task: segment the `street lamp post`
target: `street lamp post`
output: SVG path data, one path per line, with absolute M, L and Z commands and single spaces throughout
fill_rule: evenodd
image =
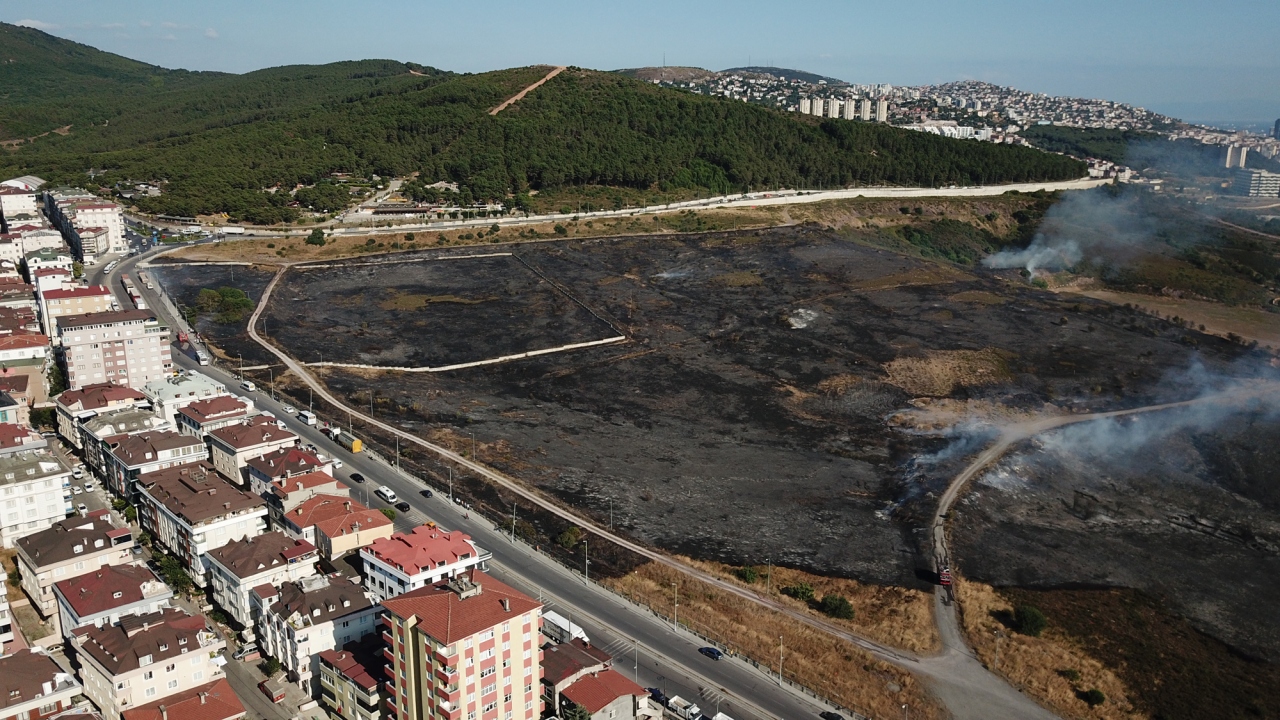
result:
M 678 631 L 678 585 L 677 581 L 673 581 L 671 584 L 673 588 L 673 631 Z
M 239 359 L 239 371 L 240 377 L 243 381 L 244 376 L 243 363 L 243 359 L 242 354 L 238 352 L 237 354 Z
M 909 720 L 909 707 L 907 704 L 903 704 L 902 707 L 904 714 L 904 720 Z
M 779 635 L 779 685 L 781 688 L 783 681 L 783 636 Z
M 269 373 L 269 383 L 271 392 L 271 396 L 274 401 L 276 398 L 274 387 L 274 377 L 273 368 L 268 367 Z
M 512 526 L 511 535 L 511 541 L 514 545 L 514 537 L 517 519 L 516 520 L 517 506 L 517 502 L 513 500 Z
M 611 532 L 613 529 L 613 499 L 611 496 L 609 499 L 609 528 Z
M 453 500 L 453 491 L 452 487 L 453 483 L 453 469 L 451 465 L 449 468 L 449 499 L 452 504 Z
M 588 540 L 584 538 L 583 542 L 584 552 L 584 582 L 589 583 L 589 577 Z

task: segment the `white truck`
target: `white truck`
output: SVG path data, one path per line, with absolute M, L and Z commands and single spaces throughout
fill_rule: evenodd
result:
M 668 709 L 672 711 L 676 716 L 688 720 L 695 720 L 701 716 L 701 710 L 697 705 L 678 696 L 673 696 L 668 703 Z
M 198 225 L 188 225 L 183 228 L 182 233 L 188 235 L 192 235 L 199 234 L 202 230 L 201 226 L 197 224 Z
M 240 235 L 245 234 L 245 228 L 240 226 L 223 226 L 220 231 L 225 234 Z
M 573 623 L 554 611 L 543 612 L 542 633 L 557 643 L 564 643 L 576 638 L 586 643 L 590 642 L 587 636 L 581 627 Z

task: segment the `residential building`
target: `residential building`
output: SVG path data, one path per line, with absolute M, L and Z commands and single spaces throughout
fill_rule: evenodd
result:
M 292 538 L 281 532 L 276 531 L 229 542 L 208 552 L 207 561 L 212 598 L 232 619 L 245 628 L 246 638 L 253 635 L 254 621 L 250 599 L 250 591 L 267 584 L 274 588 L 285 582 L 295 581 L 316 574 L 315 565 L 319 557 L 315 546 L 308 542 Z M 258 592 L 263 598 L 270 593 Z
M 659 719 L 663 717 L 662 709 L 651 703 L 648 691 L 613 668 L 586 675 L 565 689 L 560 696 L 560 711 L 567 710 L 567 702 L 583 708 L 593 720 L 616 720 Z
M 0 645 L 9 643 L 15 640 L 15 635 L 13 625 L 13 618 L 9 602 L 6 594 L 0 596 Z
M 0 423 L 11 423 L 30 427 L 30 407 L 24 402 L 19 402 L 7 393 L 0 391 Z
M 460 575 L 474 568 L 484 570 L 492 554 L 477 547 L 470 536 L 460 531 L 445 531 L 433 524 L 418 526 L 411 533 L 397 533 L 386 539 L 376 541 L 360 550 L 366 588 L 380 601 L 437 584 L 443 580 Z
M 130 500 L 134 499 L 137 491 L 136 484 L 143 475 L 172 467 L 198 463 L 207 459 L 208 449 L 200 439 L 177 433 L 171 430 L 159 430 L 110 436 L 102 440 L 102 454 L 105 481 L 117 495 Z
M 1261 170 L 1240 169 L 1235 172 L 1234 189 L 1237 195 L 1255 197 L 1275 197 L 1280 196 L 1280 174 Z
M 267 502 L 271 524 L 275 528 L 284 528 L 284 515 L 311 498 L 322 494 L 346 497 L 350 494 L 348 488 L 327 472 L 306 472 L 266 483 L 262 482 L 260 476 L 256 481 L 252 480 L 256 464 L 258 473 L 269 464 L 259 459 L 249 461 L 251 481 L 250 485 L 251 491 L 257 490 Z M 307 467 L 310 460 L 306 461 L 297 467 Z M 316 457 L 308 452 L 310 458 Z
M 75 261 L 71 254 L 61 247 L 54 248 L 48 247 L 43 247 L 36 250 L 25 252 L 23 258 L 29 273 L 35 273 L 42 269 L 49 268 L 59 268 L 71 272 Z
M 558 713 L 560 710 L 560 697 L 562 692 L 575 682 L 587 675 L 604 671 L 612 667 L 612 657 L 601 649 L 591 645 L 575 637 L 571 642 L 556 644 L 547 643 L 543 646 L 542 673 L 542 694 L 549 710 Z
M 81 250 L 75 228 L 105 228 L 108 235 L 106 251 L 119 254 L 127 253 L 128 247 L 124 232 L 125 224 L 120 206 L 100 199 L 82 190 L 69 188 L 59 188 L 45 194 L 45 211 L 51 222 L 63 233 L 63 237 L 79 256 Z
M 58 608 L 59 627 L 64 638 L 70 639 L 75 629 L 88 626 L 99 628 L 118 623 L 122 617 L 144 615 L 158 612 L 169 605 L 174 595 L 172 590 L 144 565 L 122 564 L 103 566 L 96 570 L 54 584 L 54 593 Z
M 387 662 L 383 654 L 382 638 L 378 635 L 369 635 L 359 641 L 344 645 L 341 650 L 327 650 L 318 655 L 319 669 L 319 703 L 331 716 L 343 720 L 384 720 L 388 714 L 381 688 L 387 680 L 385 670 Z
M 12 423 L 0 423 L 0 455 L 6 455 L 18 452 L 39 450 L 47 447 L 47 442 L 43 436 L 29 427 Z
M 165 431 L 169 429 L 166 423 L 151 412 L 149 408 L 129 406 L 103 412 L 80 421 L 78 427 L 85 464 L 100 476 L 109 478 L 108 457 L 110 450 L 109 438 L 117 440 L 121 436 L 133 435 L 141 433 Z
M 888 101 L 883 98 L 876 101 L 876 121 L 881 122 L 888 122 Z
M 137 407 L 148 406 L 149 400 L 137 390 L 108 383 L 98 383 L 84 386 L 75 390 L 68 390 L 55 397 L 55 407 L 57 414 L 59 435 L 77 449 L 83 449 L 81 434 L 78 427 L 80 421 L 105 411 L 127 407 Z
M 39 291 L 38 295 L 44 332 L 54 338 L 58 337 L 58 318 L 103 313 L 119 309 L 114 296 L 106 286 L 98 285 L 63 288 L 62 287 Z
M 24 308 L 33 311 L 37 311 L 37 304 L 34 294 L 34 286 L 22 282 L 21 278 L 9 275 L 0 278 L 0 308 Z
M 179 410 L 200 401 L 230 395 L 224 385 L 201 373 L 192 370 L 176 375 L 167 375 L 147 383 L 140 388 L 145 395 L 151 399 L 155 413 L 177 427 L 176 416 Z
M 70 486 L 71 468 L 58 456 L 44 449 L 0 455 L 0 496 L 3 501 L 3 514 L 0 518 L 0 537 L 5 548 L 12 548 L 19 538 L 44 530 L 74 511 Z
M 432 720 L 436 718 L 486 720 L 531 720 L 542 716 L 540 693 L 542 652 L 539 647 L 541 603 L 476 570 L 383 602 L 389 677 L 384 687 L 391 716 L 401 720 Z
M 280 661 L 289 678 L 310 693 L 319 693 L 318 682 L 312 682 L 319 674 L 319 653 L 334 650 L 377 632 L 379 607 L 374 604 L 363 588 L 340 574 L 308 576 L 294 582 L 283 582 L 278 589 L 265 584 L 254 588 L 250 596 L 259 646 L 268 655 Z
M 1226 147 L 1225 168 L 1245 168 L 1248 151 L 1248 147 L 1233 144 Z
M 872 100 L 869 98 L 864 98 L 859 101 L 859 119 L 865 122 L 871 120 L 872 111 L 871 106 Z
M 126 526 L 116 524 L 115 519 L 107 509 L 88 512 L 84 517 L 76 516 L 58 521 L 47 529 L 21 538 L 16 545 L 16 562 L 21 576 L 22 586 L 34 609 L 45 619 L 58 618 L 57 600 L 53 588 L 55 583 L 99 570 L 104 567 L 131 563 L 135 543 L 131 530 Z
M 225 476 L 249 486 L 243 472 L 249 460 L 292 447 L 297 444 L 298 436 L 291 432 L 278 426 L 274 418 L 261 415 L 254 418 L 213 430 L 208 435 L 211 461 L 215 468 Z
M 272 493 L 272 486 L 288 487 L 295 478 L 313 473 L 321 473 L 331 477 L 333 469 L 331 460 L 321 460 L 315 453 L 295 447 L 278 450 L 247 462 L 250 490 L 256 494 L 265 495 Z
M 0 335 L 0 363 L 7 367 L 15 365 L 36 365 L 43 368 L 49 356 L 49 338 L 41 333 L 22 332 Z
M 30 272 L 30 279 L 38 294 L 46 291 L 71 287 L 78 285 L 74 280 L 72 272 L 64 268 L 56 267 L 48 267 Z
M 168 720 L 171 716 L 175 720 L 240 720 L 246 716 L 246 710 L 228 681 L 223 677 L 209 683 L 191 688 L 145 705 L 126 710 L 122 714 L 122 720 Z
M 0 700 L 3 706 L 0 710 L 0 720 L 44 720 L 73 707 L 73 699 L 82 693 L 82 687 L 71 674 L 67 673 L 48 655 L 41 649 L 22 649 L 0 658 Z
M 231 395 L 224 395 L 194 402 L 178 410 L 176 414 L 179 432 L 203 438 L 212 431 L 225 426 L 241 422 L 255 414 L 255 409 L 252 400 Z
M 291 536 L 313 543 L 317 548 L 322 558 L 331 561 L 351 551 L 391 537 L 393 530 L 393 522 L 379 510 L 368 508 L 343 495 L 318 494 L 304 501 L 282 515 L 278 527 Z
M 226 643 L 201 615 L 191 616 L 181 609 L 167 608 L 160 611 L 139 616 L 122 616 L 118 624 L 95 628 L 74 636 L 74 645 L 80 664 L 85 693 L 107 720 L 119 720 L 122 712 L 191 690 L 223 676 L 222 666 L 226 661 L 220 654 Z
M 856 118 L 857 108 L 857 101 L 853 98 L 850 97 L 845 99 L 842 104 L 842 119 L 847 120 L 853 120 Z
M 81 260 L 86 263 L 91 263 L 97 260 L 100 256 L 109 254 L 113 252 L 111 245 L 112 240 L 110 230 L 102 227 L 81 227 L 72 225 L 67 243 L 72 247 L 79 247 Z
M 8 186 L 0 186 L 0 213 L 6 218 L 13 218 L 20 215 L 38 215 L 38 206 L 36 200 L 36 193 L 30 190 Z
M 206 583 L 205 554 L 237 539 L 256 537 L 265 531 L 267 511 L 262 498 L 241 490 L 219 475 L 205 462 L 153 472 L 144 476 L 139 481 L 139 517 L 142 527 L 150 532 L 155 542 L 176 556 L 188 569 L 196 583 L 203 587 Z
M 153 312 L 145 310 L 123 310 L 58 318 L 59 339 L 64 349 L 68 386 L 72 391 L 93 384 L 106 382 L 139 389 L 153 381 L 168 377 L 172 372 L 169 329 L 160 324 Z
M 42 373 L 23 372 L 10 367 L 0 367 L 0 391 L 8 394 L 15 400 L 30 407 L 36 403 L 38 398 L 42 405 L 47 405 L 46 390 L 43 381 Z M 31 382 L 34 373 L 38 378 L 34 387 Z

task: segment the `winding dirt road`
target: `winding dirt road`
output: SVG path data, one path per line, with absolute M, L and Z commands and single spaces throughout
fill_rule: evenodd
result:
M 523 98 L 530 92 L 536 89 L 546 82 L 567 69 L 566 66 L 556 66 L 542 78 L 534 83 L 525 88 L 490 111 L 489 115 L 494 116 L 512 104 Z

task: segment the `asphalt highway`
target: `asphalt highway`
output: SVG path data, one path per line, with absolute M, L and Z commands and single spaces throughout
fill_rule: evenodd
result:
M 351 489 L 352 497 L 376 508 L 387 505 L 372 494 L 375 487 L 385 484 L 413 508 L 397 519 L 397 529 L 408 529 L 431 519 L 444 527 L 468 532 L 482 548 L 494 553 L 489 570 L 495 577 L 536 598 L 583 627 L 592 642 L 615 656 L 615 668 L 645 686 L 662 688 L 668 697 L 677 695 L 697 702 L 709 716 L 722 711 L 736 720 L 751 720 L 815 718 L 820 711 L 832 708 L 777 681 L 775 669 L 758 669 L 745 660 L 727 657 L 717 662 L 698 653 L 698 648 L 707 644 L 688 632 L 675 630 L 663 619 L 614 595 L 520 542 L 512 543 L 501 528 L 449 501 L 446 491 L 434 487 L 431 499 L 423 496 L 424 485 L 365 453 L 350 454 L 318 430 L 283 412 L 283 404 L 272 399 L 268 387 L 252 393 L 244 391 L 234 373 L 216 366 L 201 367 L 175 344 L 172 357 L 177 368 L 196 369 L 225 384 L 232 393 L 251 397 L 258 408 L 272 412 L 307 444 L 315 445 L 322 453 L 342 461 L 345 467 L 335 472 Z M 119 274 L 156 253 L 152 251 L 122 260 L 108 277 L 99 269 L 89 273 L 92 281 L 107 284 L 125 309 L 132 305 L 117 282 Z M 139 286 L 149 305 L 172 328 L 179 327 L 173 318 L 168 318 L 154 291 Z M 352 472 L 364 475 L 365 483 L 351 481 Z

